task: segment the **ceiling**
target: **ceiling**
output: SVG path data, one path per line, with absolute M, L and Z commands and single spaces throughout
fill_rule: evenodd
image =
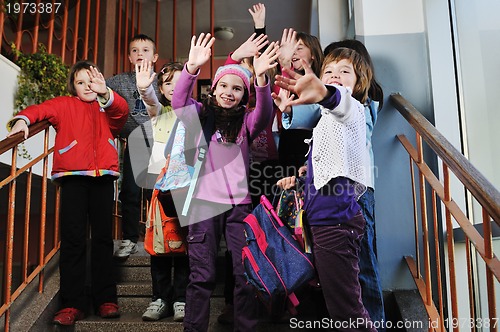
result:
M 216 40 L 213 50 L 216 57 L 224 57 L 243 43 L 253 32 L 254 26 L 253 21 L 248 9 L 258 2 L 251 0 L 214 0 L 214 26 L 230 27 L 234 29 L 234 37 L 230 40 Z M 284 28 L 293 28 L 298 31 L 310 32 L 311 0 L 260 0 L 266 7 L 266 31 L 271 41 L 279 41 Z M 177 59 L 185 59 L 189 51 L 191 36 L 191 0 L 177 0 L 176 18 L 177 32 L 177 47 L 176 51 Z M 173 31 L 172 27 L 173 17 L 173 0 L 160 0 L 160 16 L 161 22 L 160 26 L 159 49 L 160 58 L 171 59 L 172 55 Z M 154 23 L 156 19 L 156 0 L 142 0 L 141 32 L 155 37 Z M 210 31 L 210 0 L 196 0 L 196 34 Z

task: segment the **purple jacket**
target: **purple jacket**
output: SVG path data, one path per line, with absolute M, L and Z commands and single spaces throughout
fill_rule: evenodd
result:
M 199 176 L 194 197 L 208 201 L 225 204 L 247 204 L 251 203 L 248 187 L 249 165 L 249 147 L 251 143 L 266 126 L 272 121 L 273 113 L 273 103 L 269 83 L 265 86 L 255 86 L 256 96 L 255 110 L 246 113 L 237 140 L 236 144 L 222 144 L 217 142 L 216 135 L 212 135 L 209 149 Z M 184 67 L 174 92 L 172 100 L 172 106 L 177 116 L 184 124 L 187 130 L 195 130 L 199 133 L 198 138 L 202 133 L 199 118 L 203 105 L 191 97 L 199 72 L 192 76 Z

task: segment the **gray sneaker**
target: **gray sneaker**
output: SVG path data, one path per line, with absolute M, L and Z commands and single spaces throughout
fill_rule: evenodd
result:
M 185 314 L 185 303 L 183 302 L 174 302 L 173 307 L 174 313 L 173 320 L 177 322 L 182 322 L 184 318 Z
M 137 248 L 137 244 L 129 240 L 122 240 L 120 245 L 118 249 L 114 252 L 114 256 L 120 258 L 126 258 L 130 256 L 130 254 L 132 254 L 137 253 L 138 249 Z
M 167 316 L 168 312 L 168 308 L 166 302 L 162 301 L 161 299 L 157 299 L 156 301 L 151 302 L 145 312 L 143 313 L 142 318 L 143 321 L 156 321 L 162 318 Z

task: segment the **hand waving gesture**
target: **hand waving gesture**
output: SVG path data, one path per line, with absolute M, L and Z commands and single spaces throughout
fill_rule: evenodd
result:
M 280 47 L 280 51 L 281 53 L 279 59 L 281 66 L 286 68 L 290 67 L 292 58 L 298 43 L 296 39 L 296 32 L 292 28 L 288 29 L 284 29 L 283 32 Z
M 261 3 L 256 4 L 252 6 L 254 7 L 248 9 L 248 10 L 251 15 L 253 19 L 255 28 L 257 29 L 261 29 L 265 27 L 265 18 L 266 14 L 265 5 Z
M 294 100 L 288 100 L 287 104 L 291 106 L 295 105 L 316 103 L 324 99 L 328 94 L 328 90 L 322 81 L 315 75 L 310 66 L 304 59 L 300 59 L 305 70 L 305 75 L 301 75 L 288 68 L 285 68 L 286 73 L 290 75 L 290 79 L 279 75 L 276 76 L 275 84 L 284 89 L 296 94 L 298 98 Z
M 256 33 L 253 33 L 244 43 L 235 50 L 231 56 L 232 59 L 236 61 L 242 61 L 244 58 L 251 57 L 258 55 L 260 49 L 269 43 L 267 35 L 260 35 L 255 39 Z
M 189 73 L 193 74 L 204 64 L 210 59 L 211 53 L 211 46 L 215 43 L 215 38 L 211 37 L 210 33 L 201 33 L 199 37 L 193 36 L 191 42 L 191 46 L 188 59 L 187 65 L 187 69 Z
M 137 88 L 141 89 L 145 89 L 149 87 L 153 82 L 155 77 L 155 73 L 152 70 L 152 63 L 153 62 L 149 61 L 142 60 L 141 64 L 137 64 L 135 65 L 136 77 L 136 82 Z
M 281 88 L 280 87 L 278 95 L 274 92 L 270 93 L 273 99 L 275 104 L 281 112 L 289 114 L 291 113 L 291 108 L 289 104 L 294 98 L 295 96 L 292 94 L 287 90 Z
M 263 86 L 266 84 L 265 75 L 266 71 L 277 66 L 278 63 L 275 61 L 279 55 L 279 46 L 276 42 L 272 42 L 259 56 L 254 56 L 253 64 L 256 80 L 258 86 Z
M 95 92 L 99 95 L 103 95 L 107 93 L 108 91 L 106 85 L 105 80 L 101 72 L 95 67 L 91 66 L 89 70 L 87 70 L 87 72 L 91 80 L 90 89 Z

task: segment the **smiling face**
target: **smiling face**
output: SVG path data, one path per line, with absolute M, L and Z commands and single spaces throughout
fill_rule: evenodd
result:
M 356 87 L 357 78 L 352 62 L 346 59 L 342 59 L 338 61 L 333 61 L 329 63 L 324 65 L 323 70 L 321 74 L 321 79 L 323 83 L 327 84 L 338 85 L 346 87 L 350 87 L 352 91 Z
M 215 96 L 217 102 L 220 107 L 228 109 L 233 108 L 239 105 L 243 98 L 245 93 L 245 86 L 243 80 L 239 76 L 232 74 L 227 74 L 222 77 L 218 81 L 214 92 Z
M 312 54 L 310 49 L 304 43 L 300 38 L 297 45 L 297 46 L 292 57 L 292 64 L 295 71 L 303 70 L 302 64 L 300 60 L 300 59 L 304 59 L 309 65 L 312 63 Z
M 165 79 L 159 88 L 159 89 L 162 94 L 167 100 L 171 102 L 174 90 L 174 89 L 181 74 L 181 71 L 175 71 L 170 81 L 168 78 Z
M 97 93 L 90 89 L 91 80 L 88 74 L 86 69 L 83 69 L 76 72 L 74 79 L 74 87 L 76 92 L 76 96 L 81 100 L 86 102 L 90 102 L 95 101 L 97 97 Z
M 130 63 L 134 66 L 137 64 L 141 64 L 141 60 L 150 61 L 154 63 L 158 60 L 158 54 L 155 53 L 155 48 L 154 44 L 149 40 L 145 40 L 139 39 L 131 42 L 129 46 L 129 59 Z

